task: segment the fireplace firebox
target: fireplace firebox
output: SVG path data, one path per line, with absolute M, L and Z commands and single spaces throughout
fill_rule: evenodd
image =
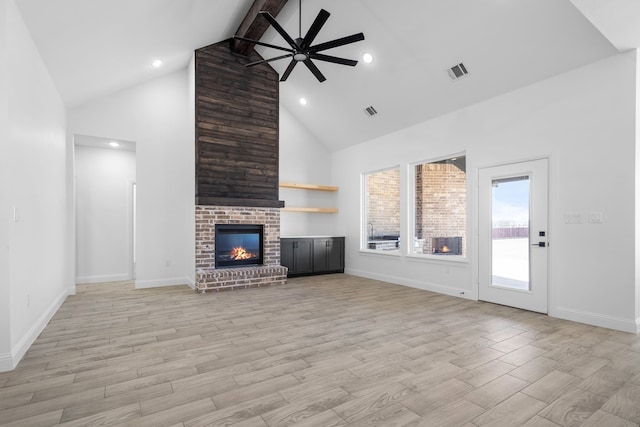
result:
M 462 237 L 457 236 L 455 237 L 440 237 L 432 238 L 432 253 L 436 255 L 462 255 Z
M 263 247 L 264 225 L 228 224 L 215 224 L 215 268 L 228 268 L 263 264 Z

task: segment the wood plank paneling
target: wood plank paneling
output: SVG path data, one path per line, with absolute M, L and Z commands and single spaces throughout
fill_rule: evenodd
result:
M 226 206 L 246 206 L 273 207 L 280 207 L 278 179 L 279 166 L 279 75 L 267 64 L 246 68 L 245 64 L 260 58 L 254 51 L 247 57 L 233 53 L 231 49 L 232 41 L 228 40 L 196 50 L 196 204 L 217 204 L 222 203 Z

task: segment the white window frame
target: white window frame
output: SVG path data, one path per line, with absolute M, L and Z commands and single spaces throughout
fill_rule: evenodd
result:
M 468 158 L 465 151 L 456 153 L 431 158 L 409 163 L 408 168 L 408 185 L 409 195 L 408 199 L 409 203 L 408 212 L 408 237 L 405 243 L 406 252 L 408 257 L 420 259 L 441 261 L 446 262 L 467 263 L 469 259 L 469 195 L 469 180 L 468 167 L 466 168 L 465 177 L 466 196 L 465 205 L 466 218 L 465 225 L 465 238 L 462 243 L 465 249 L 465 255 L 449 255 L 445 256 L 439 255 L 421 253 L 415 252 L 416 220 L 416 166 L 424 164 L 433 163 L 452 159 L 458 157 L 465 157 L 467 161 Z
M 369 195 L 367 183 L 367 177 L 372 174 L 393 170 L 397 170 L 399 175 L 398 191 L 398 195 L 401 209 L 402 197 L 402 175 L 400 165 L 396 165 L 388 167 L 364 172 L 361 173 L 361 200 L 360 243 L 360 253 L 373 254 L 388 256 L 400 256 L 402 251 L 402 246 L 393 251 L 386 251 L 373 249 L 369 249 L 368 245 L 369 241 L 369 214 L 368 209 Z M 399 234 L 402 235 L 402 230 L 404 226 L 404 222 L 399 209 L 398 213 L 399 223 Z M 400 240 L 402 245 L 402 236 Z

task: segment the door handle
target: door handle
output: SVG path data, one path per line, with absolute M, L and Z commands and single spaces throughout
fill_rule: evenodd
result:
M 546 242 L 540 242 L 532 244 L 532 246 L 544 247 L 548 246 L 546 244 Z

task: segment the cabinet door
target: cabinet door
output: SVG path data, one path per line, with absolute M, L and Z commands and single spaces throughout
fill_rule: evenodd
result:
M 332 239 L 321 239 L 315 238 L 313 244 L 313 272 L 324 272 L 329 271 L 329 264 L 328 255 L 329 245 Z
M 281 255 L 280 264 L 288 268 L 288 273 L 292 274 L 295 266 L 294 263 L 294 245 L 295 239 L 281 239 L 281 246 L 280 251 Z
M 288 267 L 288 275 L 304 274 L 313 272 L 312 243 L 312 239 L 293 239 L 285 238 L 281 240 L 281 265 Z
M 344 238 L 340 237 L 338 238 L 331 238 L 327 247 L 327 266 L 329 271 L 344 271 Z
M 314 239 L 314 272 L 333 272 L 344 271 L 344 238 L 323 238 L 319 239 Z
M 312 239 L 296 239 L 294 247 L 294 274 L 300 274 L 309 273 L 313 272 L 313 252 Z

